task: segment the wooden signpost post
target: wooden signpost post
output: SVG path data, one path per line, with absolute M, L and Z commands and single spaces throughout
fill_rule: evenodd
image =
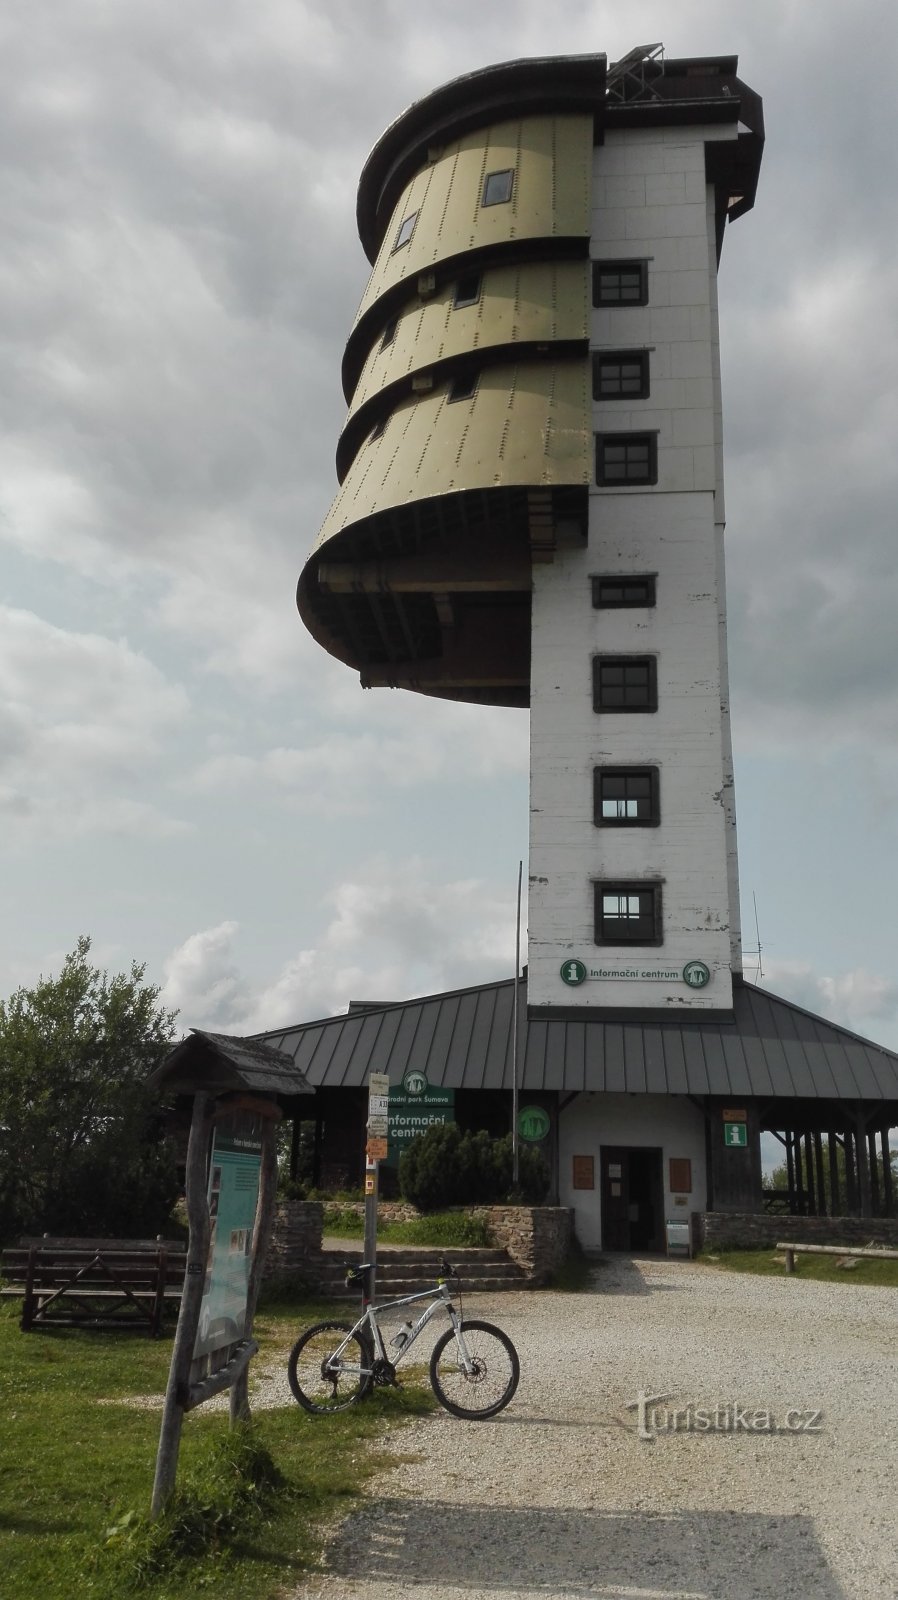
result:
M 364 1234 L 363 1259 L 371 1264 L 367 1292 L 370 1299 L 375 1300 L 376 1278 L 377 1217 L 379 1178 L 379 1161 L 386 1158 L 389 1126 L 389 1095 L 390 1081 L 388 1075 L 372 1073 L 369 1077 L 369 1093 L 366 1153 Z
M 219 1392 L 230 1389 L 230 1426 L 249 1417 L 248 1363 L 259 1348 L 251 1333 L 276 1203 L 277 1174 L 276 1129 L 283 1115 L 278 1099 L 312 1092 L 290 1057 L 250 1041 L 197 1033 L 181 1043 L 149 1081 L 162 1092 L 193 1095 L 185 1180 L 189 1235 L 185 1279 L 163 1411 L 151 1507 L 153 1517 L 162 1513 L 175 1485 L 183 1416 Z

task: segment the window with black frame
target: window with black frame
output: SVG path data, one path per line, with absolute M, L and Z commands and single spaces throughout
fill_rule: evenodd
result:
M 595 883 L 595 943 L 611 945 L 656 945 L 662 943 L 661 900 L 661 884 L 656 882 L 634 881 L 603 881 Z

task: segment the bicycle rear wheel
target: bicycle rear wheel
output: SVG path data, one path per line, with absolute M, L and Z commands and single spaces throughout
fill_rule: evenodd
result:
M 517 1353 L 509 1337 L 497 1327 L 483 1321 L 464 1321 L 461 1326 L 466 1346 L 474 1365 L 473 1373 L 467 1373 L 461 1361 L 454 1330 L 450 1328 L 436 1343 L 431 1357 L 430 1380 L 437 1399 L 454 1416 L 474 1420 L 485 1419 L 501 1411 L 511 1400 L 518 1386 L 520 1371 Z
M 312 1326 L 303 1333 L 291 1350 L 288 1360 L 288 1380 L 295 1399 L 307 1411 L 318 1414 L 339 1411 L 347 1408 L 365 1396 L 372 1386 L 373 1353 L 369 1342 L 359 1333 L 353 1333 L 351 1324 L 329 1321 Z

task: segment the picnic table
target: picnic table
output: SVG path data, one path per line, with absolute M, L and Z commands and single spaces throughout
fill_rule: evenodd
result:
M 18 1245 L 2 1251 L 0 1270 L 4 1280 L 0 1298 L 22 1298 L 21 1327 L 24 1332 L 39 1327 L 137 1328 L 157 1337 L 161 1334 L 166 1305 L 180 1302 L 185 1274 L 186 1246 L 182 1241 L 56 1238 L 45 1235 L 39 1238 L 20 1238 Z

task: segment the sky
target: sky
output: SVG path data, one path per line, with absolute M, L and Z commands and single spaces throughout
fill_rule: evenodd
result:
M 55 971 L 83 932 L 99 965 L 118 971 L 138 960 L 186 1027 L 247 1033 L 342 1011 L 351 999 L 394 1000 L 512 974 L 518 861 L 527 857 L 527 713 L 460 706 L 393 691 L 369 691 L 307 636 L 295 613 L 295 581 L 337 486 L 332 459 L 344 413 L 339 360 L 369 269 L 354 228 L 357 175 L 380 132 L 412 101 L 453 76 L 514 56 L 604 51 L 612 61 L 637 44 L 662 42 L 669 56 L 738 53 L 740 76 L 764 98 L 767 141 L 755 209 L 727 230 L 720 274 L 732 704 L 745 945 L 756 948 L 756 902 L 765 986 L 893 1048 L 898 1048 L 898 975 L 894 921 L 898 819 L 898 466 L 895 370 L 898 281 L 894 0 L 677 1 L 457 1 L 446 10 L 399 0 L 7 0 L 0 23 L 0 178 L 4 235 L 0 264 L 0 995 Z

